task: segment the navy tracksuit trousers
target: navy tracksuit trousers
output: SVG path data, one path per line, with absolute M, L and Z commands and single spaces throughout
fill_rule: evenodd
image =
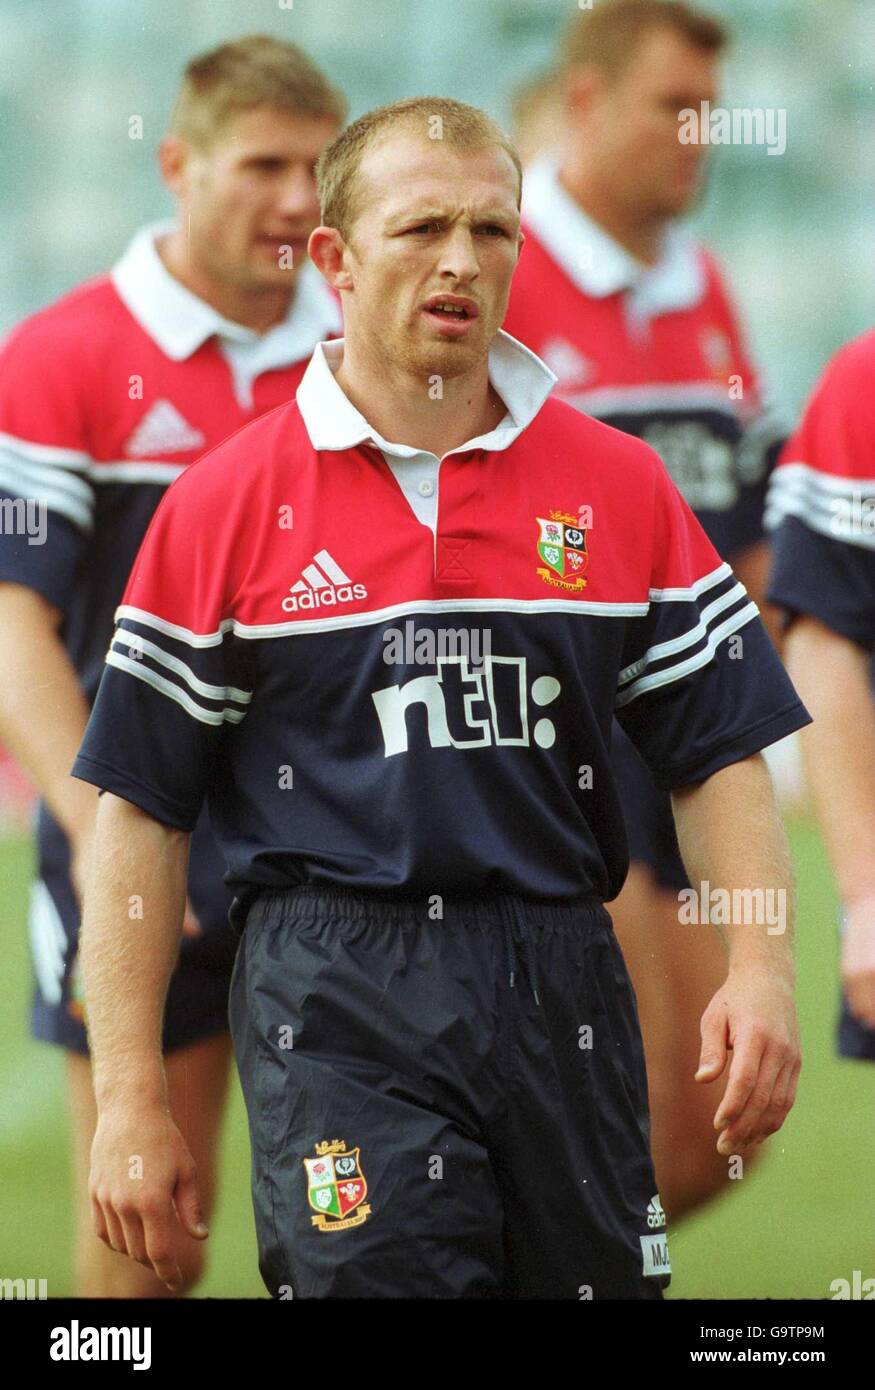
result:
M 650 1155 L 646 1075 L 634 994 L 606 909 L 594 899 L 552 904 L 503 895 L 417 900 L 308 886 L 258 896 L 248 913 L 231 986 L 231 1025 L 251 1134 L 253 1196 L 262 1276 L 274 1297 L 660 1298 L 670 1279 L 664 1220 Z

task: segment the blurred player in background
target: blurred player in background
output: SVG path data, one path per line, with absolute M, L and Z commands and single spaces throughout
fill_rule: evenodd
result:
M 560 153 L 565 109 L 563 88 L 555 69 L 549 69 L 522 85 L 515 94 L 512 104 L 514 143 L 519 153 L 524 169 L 536 161 L 538 157 L 551 152 Z
M 820 818 L 843 909 L 842 971 L 843 995 L 838 1032 L 838 1051 L 842 1057 L 875 1061 L 875 708 L 873 704 L 872 659 L 875 648 L 875 332 L 869 332 L 842 349 L 829 365 L 810 402 L 798 432 L 786 446 L 771 481 L 766 521 L 773 530 L 774 564 L 768 597 L 787 614 L 786 659 L 816 721 L 801 739 L 806 770 Z
M 82 885 L 97 803 L 97 791 L 69 776 L 112 637 L 114 612 L 153 512 L 168 485 L 199 455 L 261 413 L 292 398 L 315 344 L 337 333 L 340 308 L 306 255 L 307 239 L 320 218 L 314 171 L 318 155 L 345 122 L 345 100 L 296 46 L 257 35 L 225 44 L 189 63 L 159 158 L 162 177 L 178 203 L 178 222 L 144 227 L 113 269 L 32 316 L 7 337 L 0 360 L 0 658 L 5 674 L 0 701 L 0 735 L 31 776 L 43 797 L 38 812 L 38 876 L 32 890 L 29 926 L 37 984 L 32 1014 L 34 1036 L 66 1048 L 77 1208 L 77 1292 L 84 1296 L 157 1297 L 167 1289 L 151 1272 L 119 1256 L 93 1236 L 86 1181 L 96 1117 L 76 963 Z M 223 883 L 224 863 L 203 815 L 192 838 L 183 940 L 168 999 L 163 1029 L 169 1106 L 195 1157 L 209 1208 L 215 1190 L 217 1146 L 231 1059 L 226 1000 L 237 939 L 226 921 L 231 898 Z M 191 1240 L 184 1257 L 183 1286 L 190 1289 L 203 1271 L 203 1246 Z M 149 922 L 149 903 L 131 903 L 130 914 Z M 143 659 L 133 647 L 122 663 Z
M 713 257 L 676 223 L 700 196 L 705 149 L 679 141 L 679 112 L 718 100 L 719 68 L 728 37 L 719 21 L 675 0 L 606 0 L 575 20 L 566 35 L 555 82 L 563 100 L 559 126 L 550 134 L 544 78 L 517 100 L 518 119 L 538 118 L 529 135 L 546 139 L 545 151 L 525 172 L 522 221 L 527 240 L 514 281 L 505 328 L 542 357 L 559 377 L 556 394 L 585 412 L 644 439 L 655 448 L 722 557 L 729 562 L 756 602 L 763 598 L 768 559 L 762 524 L 766 480 L 781 444 L 781 432 L 766 414 L 735 310 Z M 678 893 L 689 883 L 677 846 L 668 796 L 658 791 L 638 753 L 615 723 L 615 761 L 633 862 L 626 885 L 611 909 L 638 995 L 651 1091 L 654 1163 L 666 1211 L 676 1219 L 716 1193 L 727 1179 L 727 1162 L 716 1153 L 712 1128 L 716 1088 L 694 1082 L 700 1056 L 698 1020 L 725 970 L 725 949 L 714 927 L 680 924 Z M 593 517 L 593 543 L 600 543 L 598 517 Z

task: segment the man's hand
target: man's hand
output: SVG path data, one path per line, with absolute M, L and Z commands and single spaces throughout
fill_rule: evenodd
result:
M 780 1129 L 794 1102 L 802 1062 L 791 975 L 752 965 L 731 969 L 724 985 L 716 993 L 702 1016 L 700 1065 L 694 1079 L 703 1083 L 713 1081 L 723 1073 L 730 1049 L 732 1057 L 726 1090 L 713 1122 L 719 1133 L 717 1151 L 725 1156 L 759 1142 Z
M 842 942 L 842 980 L 851 1014 L 868 1028 L 875 1028 L 875 896 L 869 896 L 847 906 Z
M 95 1234 L 111 1247 L 151 1269 L 174 1292 L 182 1283 L 178 1254 L 180 1238 L 205 1239 L 209 1233 L 203 1220 L 196 1178 L 196 1165 L 182 1136 L 166 1109 L 157 1108 L 131 1113 L 130 1109 L 100 1113 L 92 1149 L 89 1191 Z

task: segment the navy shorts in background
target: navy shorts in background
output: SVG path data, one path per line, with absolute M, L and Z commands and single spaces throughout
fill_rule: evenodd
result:
M 836 1040 L 838 1054 L 843 1058 L 856 1060 L 875 1061 L 875 1029 L 869 1027 L 851 1014 L 846 997 L 842 993 Z
M 442 901 L 442 920 L 434 903 L 311 886 L 259 896 L 249 910 L 231 989 L 231 1027 L 250 1126 L 253 1194 L 261 1273 L 275 1297 L 492 1298 L 660 1298 L 670 1279 L 665 1228 L 650 1157 L 646 1072 L 633 990 L 606 909 L 597 900 L 549 905 L 507 896 Z
M 80 914 L 69 873 L 69 849 L 66 836 L 48 815 L 40 817 L 36 880 L 31 884 L 28 924 L 34 979 L 30 1026 L 33 1036 L 84 1056 L 89 1052 L 78 958 Z M 233 965 L 239 938 L 228 923 L 228 911 L 234 898 L 223 882 L 225 866 L 217 846 L 202 834 L 196 848 L 199 879 L 189 882 L 190 899 L 203 929 L 199 937 L 182 937 L 176 964 L 170 978 L 163 1019 L 162 1047 L 165 1055 L 228 1031 L 228 997 Z

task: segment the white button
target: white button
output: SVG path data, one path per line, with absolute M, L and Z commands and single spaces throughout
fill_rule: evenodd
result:
M 426 497 L 432 496 L 434 492 L 434 482 L 431 480 L 422 480 L 418 485 L 418 490 L 421 496 Z

